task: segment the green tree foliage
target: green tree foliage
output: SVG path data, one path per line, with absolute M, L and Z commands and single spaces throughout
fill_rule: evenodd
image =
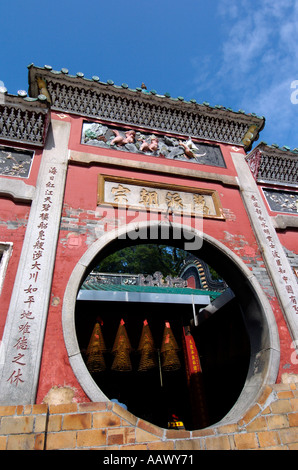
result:
M 178 276 L 180 270 L 188 256 L 188 253 L 183 250 L 173 247 L 162 245 L 144 244 L 146 245 L 137 245 L 125 248 L 112 254 L 103 260 L 94 270 L 95 272 L 118 273 L 142 274 L 151 275 L 158 271 L 165 275 Z

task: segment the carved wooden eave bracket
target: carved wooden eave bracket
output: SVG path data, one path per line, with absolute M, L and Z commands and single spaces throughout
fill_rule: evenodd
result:
M 81 72 L 75 75 L 69 75 L 67 70 L 55 71 L 49 65 L 42 68 L 29 65 L 29 95 L 37 98 L 41 92 L 48 94 L 48 99 L 51 103 L 51 110 L 78 115 L 88 118 L 114 123 L 118 123 L 126 126 L 199 139 L 226 143 L 244 147 L 246 151 L 250 149 L 254 141 L 258 139 L 259 133 L 264 127 L 265 119 L 254 114 L 247 114 L 242 111 L 236 112 L 221 106 L 211 106 L 207 103 L 199 104 L 194 100 L 186 101 L 181 97 L 171 98 L 168 94 L 160 95 L 153 90 L 149 92 L 141 88 L 131 89 L 125 83 L 118 87 L 111 81 L 101 82 L 97 76 L 87 80 Z
M 30 98 L 26 95 L 11 95 L 4 92 L 0 94 L 0 139 L 6 142 L 15 142 L 25 144 L 36 147 L 43 147 L 45 142 L 50 121 L 50 110 L 42 95 L 38 98 Z

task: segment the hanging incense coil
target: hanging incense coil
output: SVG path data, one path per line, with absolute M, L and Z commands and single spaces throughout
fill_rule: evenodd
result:
M 125 338 L 122 336 L 120 336 L 118 341 L 118 345 L 114 352 L 115 356 L 111 369 L 115 371 L 131 371 L 132 367 L 130 357 L 130 350 L 127 346 Z
M 181 365 L 177 352 L 174 350 L 170 351 L 166 351 L 161 355 L 162 359 L 162 364 L 161 366 L 163 370 L 167 372 L 179 370 L 181 367 Z
M 120 322 L 112 350 L 112 352 L 115 356 L 111 369 L 115 371 L 132 371 L 132 366 L 130 358 L 130 353 L 132 349 L 125 327 L 125 322 L 124 324 L 123 318 Z
M 104 358 L 103 353 L 106 352 L 106 348 L 104 340 L 101 329 L 100 324 L 97 322 L 94 327 L 92 333 L 87 349 L 86 353 L 87 357 L 87 367 L 90 373 L 95 373 L 103 371 L 106 369 L 106 366 Z
M 179 349 L 177 342 L 171 329 L 170 324 L 166 321 L 163 335 L 162 346 L 161 344 L 162 369 L 166 371 L 173 371 L 177 370 L 181 368 L 181 364 L 177 352 Z
M 149 325 L 146 319 L 143 324 L 143 327 L 138 349 L 141 355 L 138 371 L 147 371 L 157 366 L 157 363 L 155 355 L 155 350 L 153 337 Z
M 161 353 L 166 352 L 164 351 L 176 350 L 176 351 L 180 349 L 175 338 L 171 328 L 169 322 L 166 322 L 163 334 L 163 336 L 161 348 Z
M 106 366 L 103 354 L 99 351 L 98 353 L 91 353 L 87 359 L 87 367 L 90 373 L 92 374 L 104 371 L 106 368 Z
M 139 364 L 138 371 L 142 372 L 143 371 L 147 371 L 157 367 L 157 363 L 154 351 L 148 349 L 144 349 L 141 354 L 140 362 Z
M 141 351 L 147 345 L 151 345 L 149 346 L 154 347 L 154 342 L 152 334 L 147 320 L 144 320 L 143 325 L 140 341 L 139 342 L 138 351 Z
M 94 348 L 98 349 L 103 352 L 107 350 L 100 325 L 99 322 L 96 322 L 92 332 L 86 353 L 87 355 L 91 353 Z
M 132 350 L 130 341 L 125 327 L 125 323 L 123 319 L 121 319 L 116 335 L 113 346 L 112 350 L 113 354 L 117 349 L 120 343 L 126 346 L 126 348 L 130 351 Z

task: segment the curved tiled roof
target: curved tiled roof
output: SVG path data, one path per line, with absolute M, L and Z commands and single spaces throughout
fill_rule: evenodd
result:
M 270 144 L 266 143 L 268 142 L 261 141 L 257 146 L 257 147 L 262 148 L 267 148 L 268 150 L 286 152 L 284 153 L 289 153 L 298 154 L 298 148 L 291 149 L 289 146 L 283 145 L 285 146 L 280 146 L 274 143 Z
M 298 148 L 291 150 L 288 146 L 280 147 L 276 144 L 270 145 L 264 142 L 261 142 L 247 155 L 246 160 L 251 170 L 253 175 L 258 182 L 290 186 L 296 188 L 298 180 Z
M 26 92 L 19 91 L 18 95 L 9 95 L 5 87 L 1 87 L 0 92 L 0 138 L 7 141 L 29 144 L 35 146 L 43 147 L 45 141 L 50 119 L 50 112 L 49 107 L 44 98 L 40 96 L 36 98 L 28 97 Z
M 46 86 L 45 91 L 48 95 L 53 110 L 80 115 L 95 119 L 99 119 L 162 132 L 194 137 L 195 138 L 241 145 L 248 150 L 253 142 L 258 139 L 259 133 L 265 125 L 265 118 L 252 113 L 246 113 L 242 110 L 236 111 L 219 105 L 213 106 L 205 102 L 199 104 L 193 99 L 187 101 L 181 96 L 174 98 L 167 93 L 160 94 L 155 90 L 148 91 L 141 87 L 131 88 L 125 83 L 119 86 L 110 79 L 103 83 L 97 75 L 87 79 L 81 71 L 75 75 L 69 74 L 68 70 L 63 68 L 59 71 L 53 70 L 52 66 L 36 67 L 33 63 L 28 66 L 29 72 L 29 93 L 31 97 L 37 97 L 43 92 L 37 81 L 42 81 Z
M 39 68 L 32 63 L 28 65 L 29 75 L 29 88 L 28 92 L 24 90 L 20 89 L 16 95 L 9 94 L 7 89 L 3 86 L 0 87 L 0 105 L 1 103 L 1 95 L 5 95 L 6 104 L 13 104 L 15 107 L 23 102 L 25 106 L 28 104 L 50 108 L 51 107 L 45 95 L 39 90 L 35 79 L 40 76 L 46 79 L 56 79 L 61 82 L 65 81 L 74 83 L 79 87 L 90 86 L 106 92 L 115 92 L 117 96 L 122 95 L 139 100 L 153 101 L 159 106 L 166 106 L 175 110 L 180 109 L 185 110 L 191 113 L 197 113 L 218 119 L 222 119 L 232 122 L 245 123 L 248 129 L 250 124 L 256 126 L 254 134 L 245 142 L 245 134 L 242 139 L 238 144 L 242 144 L 247 151 L 251 149 L 252 143 L 258 139 L 260 131 L 264 128 L 265 122 L 265 118 L 254 113 L 247 113 L 241 109 L 237 111 L 225 107 L 220 105 L 211 105 L 207 102 L 198 103 L 195 99 L 186 100 L 181 96 L 175 97 L 171 97 L 169 93 L 160 94 L 154 89 L 150 90 L 140 87 L 132 88 L 127 84 L 116 85 L 113 80 L 101 81 L 97 75 L 94 75 L 90 78 L 85 77 L 84 73 L 79 72 L 74 75 L 70 74 L 68 68 L 63 68 L 59 71 L 54 69 L 49 64 Z M 272 149 L 277 149 L 286 152 L 298 153 L 298 148 L 291 149 L 287 146 L 280 147 L 275 144 L 270 145 L 262 143 Z M 69 109 L 68 112 L 77 112 L 73 109 Z M 86 113 L 77 113 L 86 115 Z M 54 110 L 56 106 L 52 106 Z
M 116 85 L 114 81 L 110 79 L 104 82 L 96 75 L 95 75 L 90 78 L 85 77 L 84 73 L 78 71 L 75 75 L 69 74 L 69 70 L 67 68 L 63 68 L 59 71 L 53 69 L 51 65 L 46 65 L 43 67 L 37 67 L 33 63 L 28 65 L 29 71 L 32 67 L 37 70 L 42 70 L 50 72 L 56 75 L 67 76 L 71 78 L 77 78 L 82 79 L 86 82 L 92 82 L 97 83 L 103 85 L 107 85 L 116 89 L 121 89 L 128 90 L 133 92 L 140 93 L 147 95 L 151 95 L 167 99 L 174 101 L 178 101 L 187 103 L 197 104 L 204 107 L 212 109 L 226 110 L 233 113 L 244 115 L 251 117 L 255 117 L 263 121 L 266 118 L 263 116 L 259 116 L 254 113 L 246 113 L 244 110 L 240 109 L 237 111 L 234 110 L 221 105 L 216 105 L 212 106 L 209 102 L 197 103 L 196 99 L 185 100 L 183 96 L 173 97 L 167 92 L 163 94 L 159 94 L 156 90 L 153 89 L 149 91 L 146 89 L 141 87 L 131 88 L 125 82 L 120 85 Z
M 208 295 L 213 300 L 222 294 L 219 292 L 211 291 L 200 289 L 185 288 L 171 287 L 147 286 L 133 285 L 120 285 L 106 284 L 95 282 L 88 283 L 84 283 L 81 287 L 82 290 L 114 291 L 128 292 L 159 293 L 168 294 L 191 295 Z

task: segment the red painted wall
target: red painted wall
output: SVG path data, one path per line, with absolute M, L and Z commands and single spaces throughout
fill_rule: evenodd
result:
M 0 312 L 0 338 L 2 338 L 3 331 L 9 306 L 15 278 L 24 238 L 30 209 L 29 205 L 23 205 L 17 204 L 10 200 L 9 199 L 1 198 L 0 211 L 0 242 L 13 243 L 12 253 L 9 260 L 0 298 L 1 309 Z
M 87 249 L 95 240 L 93 227 L 95 222 L 100 223 L 100 211 L 96 213 L 97 205 L 97 179 L 99 173 L 171 184 L 189 185 L 191 187 L 217 189 L 221 200 L 226 220 L 204 219 L 204 232 L 222 242 L 236 254 L 241 257 L 251 270 L 255 263 L 263 267 L 263 262 L 238 190 L 218 183 L 189 180 L 175 176 L 151 175 L 137 171 L 131 171 L 120 169 L 111 169 L 98 165 L 82 166 L 70 161 L 65 191 L 64 205 L 52 289 L 52 300 L 49 310 L 40 375 L 37 403 L 41 402 L 52 386 L 69 386 L 75 388 L 75 398 L 78 402 L 88 400 L 73 374 L 69 363 L 63 337 L 61 319 L 63 297 L 68 280 L 76 264 Z M 232 163 L 229 151 L 236 151 L 227 145 L 220 145 L 227 165 L 226 169 L 173 161 L 138 155 L 115 150 L 103 149 L 80 144 L 82 119 L 75 117 L 70 119 L 72 124 L 69 146 L 71 150 L 110 156 L 116 158 L 126 158 L 148 162 L 159 163 L 177 168 L 186 166 L 208 172 L 236 175 L 235 169 Z M 298 372 L 298 367 L 291 364 L 290 337 L 276 298 L 268 295 L 271 304 L 275 315 L 281 338 L 282 349 L 281 360 L 281 372 Z M 104 230 L 109 230 L 113 228 L 113 221 L 107 221 Z
M 281 243 L 286 249 L 298 255 L 298 241 L 297 243 L 298 237 L 298 230 L 289 228 L 288 229 L 280 231 L 277 232 Z
M 10 196 L 0 195 L 0 242 L 8 242 L 13 244 L 12 254 L 9 260 L 0 299 L 1 308 L 0 313 L 0 338 L 2 338 L 3 331 L 6 320 L 8 310 L 16 273 L 21 252 L 31 205 L 28 203 L 16 202 Z M 21 181 L 30 186 L 35 186 L 41 161 L 42 153 L 42 149 L 33 149 L 26 145 L 18 144 L 14 145 L 12 142 L 0 141 L 1 145 L 12 148 L 14 147 L 31 150 L 34 150 L 34 155 L 30 172 L 28 178 L 24 178 L 0 175 L 0 179 L 4 178 L 12 181 L 17 180 Z

